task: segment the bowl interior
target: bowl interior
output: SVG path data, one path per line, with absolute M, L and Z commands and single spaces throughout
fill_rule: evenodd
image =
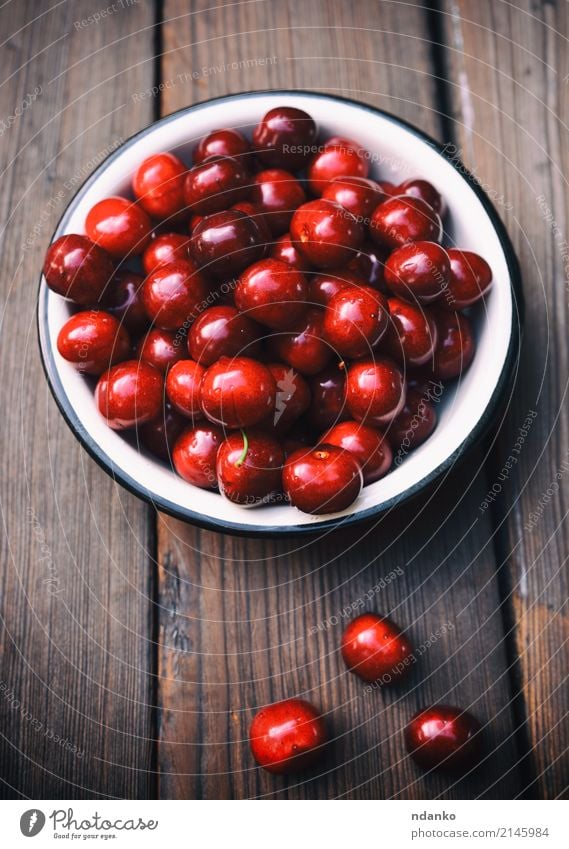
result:
M 225 126 L 240 128 L 248 135 L 265 111 L 281 103 L 302 107 L 315 117 L 323 136 L 340 135 L 354 138 L 370 152 L 371 175 L 397 183 L 418 175 L 431 181 L 445 197 L 448 206 L 446 243 L 478 252 L 491 264 L 495 281 L 491 293 L 475 311 L 474 324 L 478 347 L 472 366 L 456 384 L 447 388 L 437 407 L 439 425 L 429 440 L 407 456 L 386 477 L 364 489 L 359 499 L 344 513 L 317 517 L 304 514 L 287 505 L 270 505 L 247 510 L 227 502 L 219 494 L 194 488 L 175 475 L 166 465 L 139 451 L 137 445 L 107 427 L 95 408 L 92 385 L 57 354 L 56 335 L 70 313 L 70 305 L 42 285 L 39 302 L 41 343 L 52 385 L 69 422 L 93 453 L 122 481 L 161 507 L 200 522 L 237 530 L 266 531 L 305 527 L 385 507 L 419 488 L 456 452 L 482 419 L 505 365 L 512 331 L 513 300 L 506 254 L 492 221 L 471 184 L 427 141 L 390 117 L 358 104 L 307 93 L 260 94 L 235 96 L 197 106 L 162 120 L 126 143 L 104 162 L 75 197 L 60 223 L 56 236 L 69 232 L 83 233 L 86 214 L 94 203 L 111 194 L 130 194 L 130 181 L 137 166 L 146 156 L 165 149 L 175 152 L 189 164 L 193 146 L 206 132 Z

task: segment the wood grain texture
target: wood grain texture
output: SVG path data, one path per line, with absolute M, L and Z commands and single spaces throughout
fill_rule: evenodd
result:
M 511 797 L 520 789 L 494 553 L 488 516 L 477 511 L 486 489 L 485 477 L 475 475 L 481 457 L 472 456 L 444 482 L 408 510 L 391 513 L 375 526 L 313 542 L 244 540 L 202 531 L 164 517 L 158 523 L 160 608 L 159 647 L 159 795 L 166 798 L 330 798 L 422 798 Z M 162 113 L 226 92 L 273 87 L 299 87 L 346 94 L 394 111 L 435 135 L 441 135 L 425 11 L 420 5 L 366 2 L 349 5 L 337 2 L 249 2 L 225 5 L 202 0 L 191 5 L 169 0 L 164 5 L 162 80 L 175 80 L 180 72 L 189 80 L 163 89 Z M 326 762 L 312 774 L 286 782 L 255 769 L 248 750 L 246 730 L 257 707 L 292 694 L 305 694 L 323 708 L 334 740 Z M 404 754 L 401 731 L 409 716 L 425 702 L 445 700 L 472 707 L 487 726 L 488 756 L 478 773 L 461 782 L 420 774 Z M 348 605 L 355 610 L 378 609 L 406 624 L 417 646 L 418 661 L 409 686 L 386 692 L 366 692 L 359 681 L 345 672 L 336 652 Z M 270 66 L 240 63 L 239 70 L 194 75 L 190 72 L 261 56 L 278 56 Z
M 470 3 L 444 3 L 441 28 L 446 40 L 451 97 L 461 153 L 466 162 L 500 202 L 498 208 L 508 227 L 521 262 L 528 316 L 521 365 L 522 376 L 494 455 L 494 479 L 500 470 L 530 409 L 537 411 L 523 450 L 496 503 L 496 519 L 502 524 L 501 547 L 507 570 L 513 630 L 513 655 L 519 658 L 520 687 L 525 702 L 533 793 L 552 799 L 569 794 L 569 736 L 567 656 L 569 633 L 568 523 L 569 437 L 566 410 L 569 354 L 567 296 L 569 286 L 567 180 L 569 165 L 569 108 L 568 3 Z
M 120 488 L 92 462 L 72 436 L 51 399 L 40 363 L 35 326 L 36 291 L 43 255 L 59 216 L 82 181 L 113 146 L 153 118 L 150 105 L 135 105 L 128 95 L 152 84 L 152 3 L 141 3 L 119 12 L 111 19 L 76 29 L 75 23 L 95 12 L 92 2 L 38 4 L 31 1 L 3 4 L 0 16 L 3 63 L 0 117 L 13 116 L 28 94 L 41 87 L 28 109 L 2 135 L 3 192 L 0 199 L 1 221 L 7 225 L 2 244 L 3 319 L 0 340 L 0 389 L 3 417 L 0 492 L 2 514 L 0 595 L 2 612 L 0 694 L 0 794 L 19 798 L 146 797 L 154 792 L 148 770 L 151 763 L 151 592 L 150 545 L 153 538 L 148 509 Z

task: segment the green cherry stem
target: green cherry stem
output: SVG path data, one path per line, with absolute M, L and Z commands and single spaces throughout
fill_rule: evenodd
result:
M 247 436 L 244 430 L 241 431 L 243 438 L 243 450 L 240 456 L 235 462 L 235 467 L 240 467 L 244 462 L 246 458 L 248 450 L 249 445 Z

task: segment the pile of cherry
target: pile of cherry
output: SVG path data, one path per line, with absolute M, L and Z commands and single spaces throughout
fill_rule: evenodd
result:
M 427 439 L 437 424 L 432 388 L 459 376 L 473 361 L 475 342 L 467 312 L 490 288 L 493 274 L 484 259 L 474 253 L 442 247 L 444 202 L 434 185 L 417 178 L 397 186 L 368 178 L 370 155 L 352 140 L 336 137 L 317 143 L 317 127 L 307 112 L 279 106 L 266 114 L 249 139 L 235 129 L 220 129 L 204 137 L 194 149 L 192 168 L 168 151 L 143 160 L 132 180 L 133 199 L 115 196 L 98 201 L 86 216 L 85 235 L 66 234 L 48 249 L 43 270 L 49 287 L 81 308 L 62 327 L 57 342 L 60 354 L 84 374 L 97 376 L 96 405 L 112 429 L 134 431 L 147 450 L 172 464 L 179 475 L 194 486 L 216 490 L 237 504 L 252 505 L 284 500 L 306 512 L 320 514 L 345 510 L 358 496 L 362 487 L 383 477 L 393 465 L 394 451 L 407 453 Z

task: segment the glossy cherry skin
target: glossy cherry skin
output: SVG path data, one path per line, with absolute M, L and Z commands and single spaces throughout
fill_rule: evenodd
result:
M 316 137 L 317 127 L 312 117 L 302 110 L 293 107 L 279 106 L 268 111 L 253 132 L 253 146 L 258 158 L 265 167 L 286 169 L 290 171 L 300 170 L 310 158 Z
M 201 400 L 202 408 L 207 418 L 214 423 L 223 425 L 231 429 L 248 427 L 256 424 L 272 413 L 275 409 L 276 391 L 275 381 L 268 368 L 255 360 L 245 357 L 237 357 L 231 358 L 223 357 L 206 370 L 201 386 Z
M 93 206 L 87 215 L 85 222 L 85 227 L 88 237 L 106 251 L 114 258 L 118 259 L 142 253 L 150 241 L 152 228 L 150 218 L 141 206 L 123 197 L 114 196 L 102 200 Z
M 332 365 L 317 374 L 310 382 L 311 398 L 311 403 L 308 413 L 308 419 L 311 425 L 320 433 L 338 423 L 349 418 L 349 414 L 346 404 L 346 370 L 336 365 Z
M 249 734 L 251 751 L 256 762 L 267 771 L 274 774 L 289 774 L 301 771 L 312 765 L 321 757 L 328 738 L 326 727 L 323 718 L 313 705 L 304 700 L 292 698 L 263 707 L 256 715 L 251 724 Z
M 323 151 L 316 154 L 310 164 L 307 173 L 309 188 L 313 195 L 321 196 L 330 182 L 339 177 L 358 177 L 367 178 L 369 171 L 369 162 L 361 148 L 340 142 L 336 144 L 328 143 Z
M 145 310 L 150 319 L 161 329 L 172 330 L 189 325 L 199 314 L 206 304 L 209 288 L 205 278 L 192 260 L 186 260 L 159 267 L 146 278 L 142 293 L 142 298 Z
M 158 329 L 152 329 L 140 339 L 136 349 L 136 353 L 139 358 L 152 365 L 164 375 L 169 367 L 183 358 L 185 354 L 184 348 L 177 338 L 175 332 Z
M 205 367 L 210 366 L 223 356 L 230 357 L 241 355 L 252 357 L 257 353 L 259 340 L 261 333 L 261 328 L 247 316 L 240 314 L 236 308 L 229 306 L 215 306 L 204 310 L 191 327 L 188 339 L 188 349 L 191 357 Z
M 373 180 L 364 177 L 352 176 L 340 176 L 334 178 L 324 189 L 322 197 L 337 203 L 354 215 L 357 219 L 368 223 L 374 210 L 386 197 L 377 183 Z
M 248 197 L 250 179 L 243 162 L 232 157 L 219 157 L 213 156 L 191 169 L 185 179 L 185 202 L 192 214 L 207 215 L 226 209 L 233 204 Z
M 168 152 L 162 152 L 148 157 L 142 162 L 135 173 L 133 180 L 133 190 L 139 204 L 146 213 L 154 218 L 161 220 L 172 219 L 185 209 L 184 188 L 185 177 L 187 170 L 183 162 L 176 156 Z
M 379 205 L 373 213 L 370 225 L 370 235 L 373 241 L 382 246 L 392 250 L 408 242 L 423 241 L 440 242 L 442 237 L 442 223 L 438 214 L 423 200 L 409 196 L 399 196 L 390 198 Z
M 303 448 L 290 455 L 286 461 L 283 471 L 283 488 L 292 505 L 304 512 L 317 515 L 342 511 L 351 505 L 360 494 L 363 484 L 362 472 L 356 457 L 351 453 L 334 445 L 322 444 L 310 450 Z
M 111 429 L 120 430 L 140 425 L 157 417 L 162 407 L 163 395 L 163 378 L 159 371 L 145 361 L 127 360 L 111 367 L 100 378 L 95 391 L 96 405 Z
M 59 238 L 49 247 L 45 258 L 43 270 L 49 288 L 58 294 L 82 306 L 94 305 L 101 299 L 114 274 L 114 268 L 110 255 L 85 236 L 69 234 Z
M 463 314 L 437 309 L 435 313 L 438 339 L 434 354 L 432 365 L 432 370 L 435 377 L 441 380 L 450 380 L 459 376 L 468 369 L 473 359 L 475 351 L 475 341 L 469 320 Z
M 466 308 L 477 302 L 488 292 L 491 287 L 493 279 L 492 270 L 486 261 L 479 255 L 473 252 L 454 249 L 449 249 L 448 254 L 450 261 L 450 275 L 448 289 L 440 300 L 440 306 L 453 311 Z
M 200 488 L 216 490 L 217 486 L 217 475 L 216 464 L 218 451 L 225 438 L 223 431 L 220 427 L 207 423 L 195 427 L 186 429 L 179 437 L 174 446 L 172 457 L 175 470 L 181 477 L 189 483 Z
M 258 426 L 269 433 L 273 433 L 280 437 L 288 432 L 291 427 L 306 411 L 310 405 L 311 397 L 309 386 L 302 376 L 289 366 L 281 363 L 269 363 L 267 366 L 276 383 L 276 400 L 274 413 L 265 418 Z
M 479 721 L 470 713 L 457 707 L 446 705 L 436 705 L 418 712 L 411 720 L 405 730 L 405 741 L 407 750 L 415 762 L 422 768 L 428 770 L 441 769 L 454 773 L 463 773 L 475 767 L 482 755 L 482 730 Z
M 309 375 L 318 374 L 329 363 L 333 356 L 333 350 L 323 339 L 323 322 L 324 314 L 322 309 L 316 307 L 308 309 L 293 332 L 275 334 L 269 341 L 269 347 L 275 359 L 283 361 L 303 374 Z
M 321 199 L 305 203 L 294 212 L 291 223 L 291 239 L 301 254 L 311 263 L 319 268 L 332 268 L 342 266 L 350 260 L 363 241 L 363 228 L 351 213 L 331 201 Z
M 181 414 L 194 420 L 198 420 L 204 417 L 201 405 L 201 385 L 205 370 L 203 366 L 192 360 L 181 360 L 173 365 L 168 372 L 165 385 L 167 397 L 175 410 Z
M 213 131 L 201 139 L 193 152 L 193 161 L 196 166 L 213 156 L 232 157 L 236 158 L 246 164 L 248 158 L 246 155 L 250 150 L 250 145 L 246 138 L 237 130 L 228 128 Z
M 303 273 L 292 268 L 285 263 L 272 259 L 264 259 L 248 267 L 240 276 L 234 292 L 235 302 L 239 310 L 258 322 L 274 330 L 291 330 L 307 311 L 308 285 Z
M 340 357 L 355 358 L 372 355 L 371 349 L 378 343 L 388 328 L 389 318 L 386 298 L 376 290 L 365 286 L 345 287 L 332 298 L 325 312 L 323 327 L 324 336 Z
M 342 636 L 341 649 L 343 659 L 349 670 L 367 682 L 378 682 L 384 685 L 394 683 L 406 677 L 413 663 L 413 647 L 409 640 L 397 625 L 389 619 L 374 613 L 364 613 L 351 621 L 347 626 Z
M 279 441 L 275 437 L 253 429 L 246 432 L 235 433 L 229 436 L 220 446 L 217 457 L 217 475 L 221 493 L 232 502 L 246 506 L 255 506 L 264 502 L 281 491 L 281 477 L 284 454 Z
M 359 462 L 363 475 L 364 486 L 374 482 L 384 476 L 390 469 L 393 457 L 390 445 L 384 435 L 375 429 L 357 422 L 347 421 L 336 424 L 322 436 L 320 442 L 342 448 L 352 453 Z
M 382 347 L 394 360 L 407 368 L 424 365 L 432 358 L 437 341 L 437 324 L 427 308 L 412 304 L 398 298 L 389 298 L 387 302 L 390 317 L 389 328 L 382 341 Z
M 398 297 L 411 302 L 427 303 L 437 300 L 448 285 L 451 272 L 450 259 L 446 250 L 438 243 L 427 241 L 417 241 L 403 245 L 391 253 L 385 264 L 385 282 L 390 291 Z
M 186 261 L 189 257 L 189 251 L 190 241 L 189 237 L 178 233 L 164 233 L 157 236 L 153 239 L 145 250 L 142 257 L 142 262 L 144 270 L 147 275 L 159 267 L 180 260 Z
M 105 309 L 116 317 L 129 331 L 133 336 L 137 336 L 146 330 L 149 324 L 149 320 L 142 301 L 142 290 L 144 283 L 144 276 L 126 269 L 120 269 L 114 276 L 105 294 Z
M 405 400 L 405 384 L 401 372 L 391 360 L 378 358 L 374 361 L 366 360 L 352 364 L 348 371 L 346 386 L 346 401 L 348 409 L 354 419 L 372 426 L 384 426 L 393 420 L 403 408 Z
M 269 169 L 260 172 L 256 175 L 251 191 L 251 198 L 265 214 L 269 228 L 274 236 L 285 234 L 288 230 L 294 210 L 306 202 L 306 195 L 299 181 L 290 172 L 280 169 Z
M 165 461 L 170 461 L 175 443 L 187 423 L 182 416 L 173 409 L 170 404 L 166 403 L 162 412 L 154 419 L 142 425 L 137 432 L 140 443 L 152 454 Z
M 251 218 L 257 226 L 260 237 L 260 241 L 264 248 L 263 256 L 267 255 L 273 242 L 273 238 L 268 223 L 268 218 L 262 210 L 259 204 L 248 200 L 244 200 L 232 205 L 231 209 L 243 212 Z
M 422 179 L 411 179 L 404 182 L 398 186 L 396 194 L 411 196 L 423 200 L 437 212 L 442 217 L 445 212 L 445 206 L 443 198 L 435 187 L 427 181 Z
M 58 334 L 57 347 L 60 355 L 82 373 L 99 376 L 112 365 L 128 358 L 131 352 L 131 344 L 128 332 L 120 325 L 119 321 L 107 312 L 90 310 L 74 314 L 64 325 Z
M 380 248 L 372 242 L 365 242 L 360 248 L 351 258 L 346 267 L 347 270 L 353 273 L 363 282 L 381 291 L 385 291 L 384 270 L 384 264 L 386 257 L 385 250 Z
M 429 401 L 430 395 L 408 388 L 406 395 L 405 405 L 396 418 L 391 422 L 387 434 L 389 440 L 394 450 L 402 452 L 396 459 L 396 464 L 411 450 L 416 448 L 427 440 L 433 432 L 437 423 L 437 416 L 434 405 Z
M 309 295 L 308 299 L 311 304 L 317 304 L 323 306 L 328 306 L 333 298 L 338 292 L 347 287 L 352 287 L 365 286 L 365 281 L 359 278 L 351 271 L 344 269 L 330 269 L 330 270 L 317 273 L 313 273 L 308 276 Z
M 223 280 L 240 273 L 243 269 L 262 258 L 265 247 L 262 232 L 255 220 L 239 210 L 226 210 L 207 217 L 197 226 L 192 235 L 190 248 L 192 257 L 205 272 Z
M 302 272 L 307 272 L 311 267 L 310 263 L 299 253 L 296 247 L 292 242 L 289 234 L 285 234 L 273 243 L 270 252 L 270 257 L 277 260 L 284 262 Z

